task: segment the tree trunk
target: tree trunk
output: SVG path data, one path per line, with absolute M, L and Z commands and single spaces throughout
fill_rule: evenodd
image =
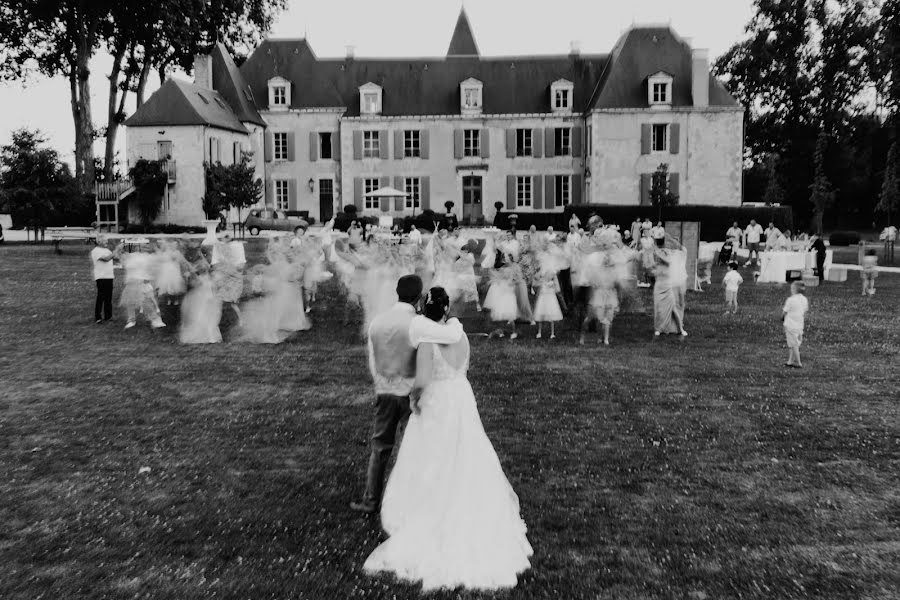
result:
M 145 53 L 142 67 L 140 73 L 136 90 L 136 107 L 140 108 L 144 102 L 144 95 L 146 90 L 146 86 L 151 66 L 151 58 L 148 52 L 145 49 Z
M 81 114 L 77 99 L 78 95 L 77 72 L 76 66 L 70 66 L 68 77 L 70 85 L 70 101 L 74 127 L 75 157 L 75 176 L 80 185 L 83 180 L 83 159 L 84 151 L 81 136 Z
M 124 90 L 119 89 L 119 80 L 126 51 L 126 47 L 121 47 L 116 52 L 113 58 L 113 63 L 109 77 L 109 89 L 107 123 L 105 145 L 105 151 L 103 171 L 105 181 L 112 181 L 114 177 L 115 145 L 118 127 L 120 120 L 119 93 L 122 93 L 121 99 L 123 105 L 127 94 L 127 80 L 128 76 L 126 73 L 126 85 Z
M 86 23 L 78 23 L 75 63 L 77 75 L 77 96 L 75 100 L 79 114 L 77 136 L 80 137 L 81 147 L 82 177 L 80 181 L 82 192 L 87 193 L 92 191 L 95 179 L 95 170 L 93 146 L 93 126 L 91 106 L 90 79 L 90 68 L 89 61 L 93 54 L 94 40 L 96 33 L 96 21 Z

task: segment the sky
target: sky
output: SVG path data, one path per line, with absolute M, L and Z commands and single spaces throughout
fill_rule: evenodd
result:
M 573 41 L 579 42 L 582 53 L 609 53 L 622 32 L 634 23 L 669 23 L 680 36 L 691 39 L 694 48 L 708 48 L 713 60 L 740 38 L 752 14 L 752 0 L 553 0 L 549 2 L 511 0 L 290 0 L 289 9 L 276 19 L 270 38 L 306 38 L 318 57 L 344 57 L 347 46 L 354 46 L 356 57 L 436 57 L 445 55 L 461 6 L 465 7 L 480 53 L 484 56 L 567 54 Z M 35 76 L 26 82 L 0 83 L 0 144 L 8 143 L 12 131 L 22 127 L 40 129 L 65 161 L 73 163 L 74 133 L 67 80 Z M 100 53 L 92 63 L 92 107 L 95 126 L 105 126 L 110 57 Z M 124 136 L 120 131 L 117 146 L 120 155 L 124 155 Z M 159 86 L 158 80 L 150 79 L 147 97 Z M 95 155 L 103 156 L 102 141 L 96 145 Z M 134 109 L 133 98 L 126 107 L 130 114 Z M 191 79 L 183 73 L 175 73 L 176 77 Z

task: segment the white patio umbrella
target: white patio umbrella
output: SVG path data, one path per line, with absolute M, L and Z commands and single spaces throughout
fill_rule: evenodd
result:
M 408 197 L 410 195 L 406 193 L 389 186 L 385 186 L 372 191 L 365 194 L 365 197 L 372 198 L 387 199 L 388 201 L 392 198 L 401 201 Z M 381 208 L 383 212 L 388 212 L 389 208 L 389 203 L 381 203 Z M 402 202 L 398 202 L 395 210 L 402 210 L 403 206 Z

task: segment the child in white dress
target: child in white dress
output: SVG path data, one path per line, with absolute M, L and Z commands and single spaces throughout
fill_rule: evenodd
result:
M 544 322 L 549 322 L 551 332 L 550 339 L 555 339 L 555 323 L 563 320 L 563 316 L 557 295 L 560 290 L 559 284 L 555 273 L 542 270 L 539 276 L 539 288 L 534 310 L 534 318 L 538 325 L 537 339 L 542 338 L 542 326 Z

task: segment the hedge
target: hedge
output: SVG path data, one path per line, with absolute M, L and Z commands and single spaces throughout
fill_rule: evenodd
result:
M 663 221 L 695 221 L 701 223 L 701 241 L 722 241 L 726 232 L 736 220 L 743 229 L 754 219 L 765 228 L 771 221 L 782 231 L 793 230 L 793 215 L 790 207 L 729 207 L 682 205 L 664 209 Z M 592 214 L 596 213 L 607 224 L 618 224 L 622 230 L 629 228 L 635 217 L 657 221 L 658 213 L 657 209 L 651 206 L 570 205 L 565 207 L 564 213 L 552 212 L 517 212 L 517 230 L 528 229 L 533 225 L 539 229 L 543 230 L 550 226 L 559 231 L 567 231 L 569 219 L 573 213 L 577 215 L 584 226 Z M 509 212 L 504 211 L 497 214 L 495 221 L 496 226 L 502 229 L 509 228 Z
M 858 231 L 834 231 L 829 237 L 829 244 L 832 246 L 847 246 L 855 244 L 859 244 L 861 237 Z

